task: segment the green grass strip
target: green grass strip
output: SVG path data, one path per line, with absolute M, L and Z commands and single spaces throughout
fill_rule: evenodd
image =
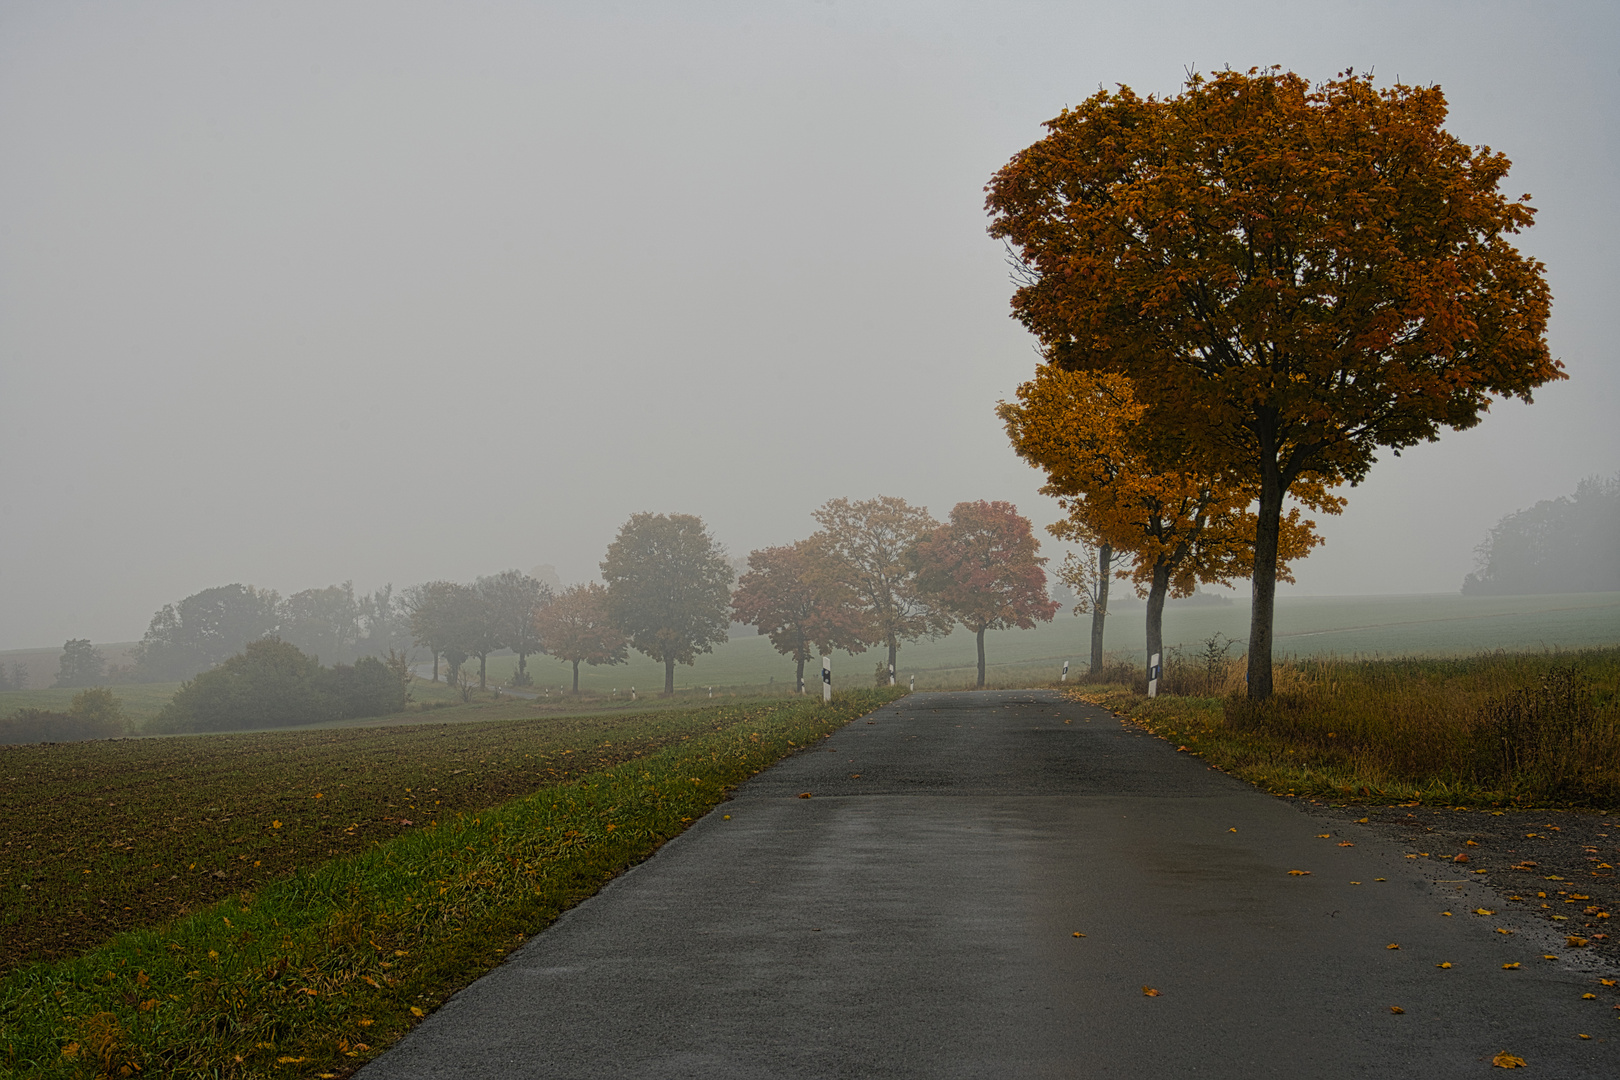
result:
M 443 999 L 499 962 L 508 951 L 686 828 L 750 776 L 899 695 L 884 690 L 844 693 L 830 708 L 811 700 L 736 709 L 737 722 L 652 754 L 490 809 L 463 814 L 208 907 L 163 927 L 129 932 L 76 959 L 18 969 L 0 982 L 0 1068 L 9 1076 L 48 1078 L 153 1075 L 181 1078 L 331 1077 L 343 1075 L 391 1044 Z

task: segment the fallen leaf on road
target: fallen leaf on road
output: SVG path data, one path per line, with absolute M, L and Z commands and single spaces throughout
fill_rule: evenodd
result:
M 1452 860 L 1456 863 L 1466 863 L 1470 861 L 1469 857 L 1465 854 L 1459 854 Z
M 1236 828 L 1231 828 L 1230 827 L 1229 832 L 1234 833 L 1238 831 Z
M 1076 938 L 1082 938 L 1086 936 L 1084 933 L 1079 932 L 1075 932 L 1071 935 Z
M 1149 997 L 1155 997 L 1160 996 L 1160 991 L 1154 988 L 1143 985 L 1142 990 L 1143 995 Z
M 808 792 L 803 792 L 796 797 L 803 799 L 807 799 L 812 798 L 812 793 Z
M 1588 1040 L 1592 1037 L 1587 1034 L 1581 1033 L 1577 1037 L 1584 1040 Z
M 1617 980 L 1609 979 L 1599 979 L 1600 983 L 1605 986 L 1612 987 L 1617 985 Z
M 1446 969 L 1450 969 L 1453 965 L 1449 962 L 1442 962 L 1436 965 L 1437 968 Z
M 1390 1012 L 1397 1015 L 1404 1014 L 1405 1010 L 1399 1006 L 1390 1006 Z
M 1343 842 L 1339 842 L 1337 846 L 1342 847 L 1352 847 L 1356 845 L 1352 842 L 1344 841 Z
M 1542 959 L 1551 960 L 1556 960 L 1559 958 L 1555 955 L 1549 954 L 1544 954 Z
M 1587 939 L 1579 936 L 1570 936 L 1566 938 L 1566 946 L 1573 948 L 1580 948 L 1588 946 L 1589 943 Z
M 1514 963 L 1502 964 L 1502 970 L 1518 970 L 1522 965 L 1518 962 L 1512 962 Z
M 1582 1000 L 1596 1000 L 1596 995 L 1592 993 L 1586 993 L 1582 995 Z
M 1477 908 L 1474 911 L 1475 915 L 1486 916 L 1495 914 L 1495 911 L 1491 909 Z
M 1295 870 L 1288 871 L 1289 876 L 1307 876 L 1312 873 L 1311 871 L 1301 870 Z
M 1357 823 L 1368 823 L 1369 819 L 1365 817 L 1361 819 L 1357 819 Z
M 1512 930 L 1504 928 L 1496 928 L 1495 932 L 1501 934 L 1506 935 L 1510 935 L 1514 933 Z
M 1492 1064 L 1497 1067 L 1506 1068 L 1515 1068 L 1526 1067 L 1527 1063 L 1524 1059 L 1510 1054 L 1504 1051 L 1495 1056 L 1492 1060 Z
M 1332 834 L 1318 834 L 1316 838 L 1330 838 Z
M 1376 883 L 1377 882 L 1383 882 L 1387 881 L 1387 878 L 1379 877 L 1374 879 Z
M 1449 917 L 1454 914 L 1450 911 L 1444 911 L 1440 913 L 1443 916 Z
M 1386 950 L 1395 950 L 1400 948 L 1399 943 L 1391 943 L 1386 946 Z

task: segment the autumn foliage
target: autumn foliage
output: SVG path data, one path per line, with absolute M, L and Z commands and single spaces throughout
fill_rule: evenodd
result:
M 1534 221 L 1528 198 L 1509 199 L 1498 190 L 1510 162 L 1489 148 L 1472 148 L 1443 130 L 1447 104 L 1439 87 L 1374 86 L 1371 78 L 1348 72 L 1319 86 L 1276 68 L 1193 77 L 1174 98 L 1141 97 L 1127 88 L 1100 92 L 1047 123 L 1048 136 L 1017 154 L 992 179 L 986 194 L 993 235 L 1007 240 L 1025 268 L 1012 308 L 1057 367 L 1130 376 L 1149 424 L 1176 437 L 1190 466 L 1209 473 L 1233 472 L 1258 488 L 1249 686 L 1253 697 L 1271 694 L 1271 623 L 1284 499 L 1299 483 L 1357 482 L 1367 474 L 1381 446 L 1397 450 L 1479 422 L 1494 396 L 1530 398 L 1533 388 L 1563 376 L 1544 342 L 1551 297 L 1540 264 L 1517 251 L 1511 238 Z
M 1166 597 L 1190 595 L 1199 582 L 1227 584 L 1253 569 L 1257 516 L 1250 510 L 1258 495 L 1258 484 L 1232 472 L 1210 473 L 1182 464 L 1174 438 L 1163 438 L 1147 420 L 1147 406 L 1136 399 L 1130 379 L 1115 372 L 1073 371 L 1042 364 L 1035 379 L 1019 386 L 1016 403 L 1002 402 L 998 409 L 1016 452 L 1048 475 L 1041 492 L 1057 497 L 1066 516 L 1049 529 L 1060 538 L 1130 556 L 1119 576 L 1130 578 L 1147 600 L 1147 656 L 1162 652 L 1162 616 Z M 1278 575 L 1289 581 L 1288 562 L 1303 556 L 1321 540 L 1296 506 L 1280 520 Z M 1316 510 L 1336 514 L 1342 502 L 1316 483 L 1300 481 L 1293 493 Z M 1093 613 L 1099 623 L 1107 611 Z
M 770 639 L 777 651 L 796 661 L 796 691 L 803 692 L 805 663 L 817 655 L 829 654 L 836 649 L 859 654 L 874 638 L 872 613 L 862 607 L 854 590 L 837 576 L 836 568 L 820 543 L 805 539 L 795 543 L 753 551 L 748 558 L 749 570 L 741 576 L 731 601 L 735 620 L 755 626 Z
M 957 503 L 948 521 L 917 542 L 907 555 L 915 570 L 917 587 L 940 609 L 950 614 L 977 636 L 977 686 L 985 686 L 984 634 L 988 629 L 1033 628 L 1036 621 L 1051 621 L 1060 606 L 1048 598 L 1043 565 L 1047 560 L 1037 554 L 1039 546 L 1028 519 L 1019 514 L 1012 503 L 982 501 Z

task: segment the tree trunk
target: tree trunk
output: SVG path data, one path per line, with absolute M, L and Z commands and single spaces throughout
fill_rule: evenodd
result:
M 1281 511 L 1285 488 L 1270 448 L 1262 447 L 1263 462 L 1252 583 L 1251 626 L 1248 651 L 1248 697 L 1252 700 L 1268 699 L 1273 693 L 1272 660 L 1274 608 Z
M 479 687 L 480 691 L 486 691 L 486 664 L 487 654 L 480 653 L 479 658 L 480 663 L 479 670 Z
M 982 689 L 985 684 L 986 667 L 984 641 L 985 627 L 981 625 L 976 631 L 977 653 L 977 688 Z
M 580 661 L 576 659 L 572 661 L 573 677 L 573 684 L 572 691 L 576 696 L 579 692 L 579 667 Z
M 666 658 L 665 663 L 665 684 L 663 694 L 665 696 L 673 696 L 674 692 L 674 671 L 675 661 L 671 658 Z
M 526 661 L 527 653 L 520 652 L 518 655 L 519 658 L 518 673 L 520 677 L 526 673 Z M 520 685 L 522 684 L 520 680 Z
M 1104 627 L 1107 612 L 1112 550 L 1111 545 L 1105 543 L 1098 547 L 1098 563 L 1099 577 L 1093 604 L 1090 653 L 1090 675 L 1099 679 L 1102 675 L 1104 659 L 1103 649 Z
M 1154 654 L 1158 654 L 1163 665 L 1163 634 L 1162 630 L 1163 612 L 1168 593 L 1170 572 L 1170 565 L 1164 561 L 1154 565 L 1146 612 L 1146 643 L 1150 679 Z
M 804 676 L 805 658 L 802 652 L 797 658 L 796 681 L 796 693 L 800 694 L 804 694 Z
M 440 653 L 436 651 L 433 654 L 433 671 L 432 682 L 437 683 L 439 680 L 439 669 Z
M 891 669 L 896 668 L 898 645 L 897 641 L 891 637 L 888 643 L 888 664 Z

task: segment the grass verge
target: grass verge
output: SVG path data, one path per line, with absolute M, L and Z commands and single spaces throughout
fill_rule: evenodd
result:
M 649 856 L 751 775 L 896 696 L 885 692 L 848 692 L 828 708 L 810 700 L 717 708 L 710 728 L 651 753 L 483 810 L 441 815 L 436 823 L 235 895 L 159 927 L 129 931 L 74 959 L 19 968 L 0 981 L 0 1065 L 9 1075 L 44 1078 L 108 1076 L 237 1077 L 340 1076 L 392 1043 L 430 1009 L 616 874 Z
M 1149 700 L 1134 687 L 1119 684 L 1080 686 L 1070 693 L 1115 712 L 1223 770 L 1276 794 L 1350 801 L 1452 805 L 1607 808 L 1620 806 L 1620 648 L 1561 653 L 1494 653 L 1469 658 L 1294 662 L 1278 666 L 1276 697 L 1257 705 L 1241 697 L 1241 661 L 1202 673 L 1205 695 L 1165 695 Z

